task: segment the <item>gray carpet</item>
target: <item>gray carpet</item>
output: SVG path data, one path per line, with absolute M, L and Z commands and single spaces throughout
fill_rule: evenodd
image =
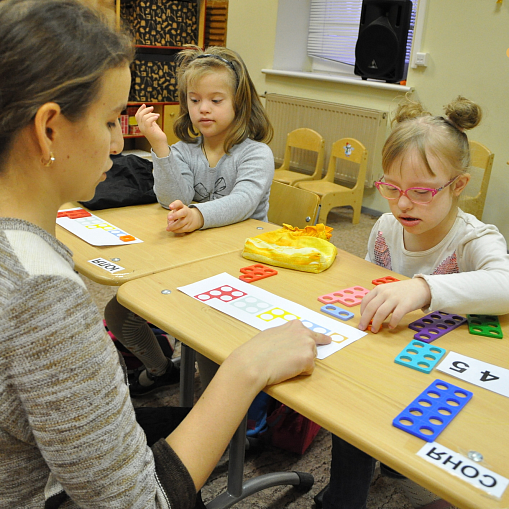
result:
M 268 446 L 259 451 L 247 451 L 245 466 L 245 480 L 268 472 L 296 470 L 311 473 L 316 481 L 309 493 L 302 493 L 294 488 L 285 486 L 270 488 L 258 493 L 235 505 L 236 509 L 301 509 L 314 507 L 313 496 L 321 490 L 328 482 L 331 444 L 330 433 L 322 429 L 304 455 L 299 455 Z M 331 241 L 339 248 L 364 258 L 369 234 L 377 218 L 362 213 L 360 223 L 356 225 L 351 224 L 352 211 L 348 207 L 330 211 L 327 225 L 334 228 Z M 378 475 L 374 479 L 369 496 L 367 509 L 411 509 L 411 505 L 394 480 Z M 228 464 L 227 455 L 225 454 L 202 491 L 203 498 L 206 503 L 225 490 Z M 178 385 L 134 401 L 134 406 L 149 406 L 178 405 Z M 103 310 L 106 303 L 116 293 L 114 288 L 102 286 L 84 278 L 89 289 L 100 310 Z M 197 395 L 200 389 L 199 373 L 195 380 Z

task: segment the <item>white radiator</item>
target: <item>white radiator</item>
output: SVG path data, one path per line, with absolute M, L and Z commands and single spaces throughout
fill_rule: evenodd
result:
M 274 155 L 277 167 L 282 164 L 287 134 L 292 130 L 303 127 L 311 128 L 321 134 L 325 140 L 325 148 L 324 175 L 327 168 L 332 144 L 339 139 L 345 137 L 352 137 L 364 144 L 368 151 L 368 165 L 365 183 L 365 187 L 372 187 L 374 181 L 380 178 L 383 173 L 381 165 L 381 151 L 387 135 L 387 112 L 335 103 L 301 98 L 270 93 L 266 95 L 266 110 L 274 128 L 274 137 L 270 145 Z M 316 162 L 316 158 L 311 152 L 300 150 L 293 150 L 291 165 L 293 169 L 309 174 L 313 173 Z M 355 167 L 349 167 L 351 163 L 339 160 L 337 165 L 335 180 L 341 183 L 352 183 L 356 181 Z

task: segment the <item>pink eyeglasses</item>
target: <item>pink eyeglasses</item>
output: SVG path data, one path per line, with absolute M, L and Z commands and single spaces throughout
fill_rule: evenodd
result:
M 412 203 L 421 204 L 426 204 L 430 203 L 435 195 L 452 184 L 460 175 L 457 175 L 443 186 L 435 189 L 418 187 L 408 188 L 407 190 L 403 190 L 395 185 L 380 181 L 375 182 L 375 186 L 383 197 L 389 200 L 394 200 L 398 199 L 404 194 Z

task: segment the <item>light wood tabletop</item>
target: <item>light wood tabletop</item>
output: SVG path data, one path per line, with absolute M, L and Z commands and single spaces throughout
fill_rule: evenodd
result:
M 413 338 L 414 332 L 406 326 L 424 315 L 420 310 L 407 315 L 394 332 L 385 328 L 377 334 L 372 333 L 323 360 L 316 361 L 316 368 L 312 376 L 302 376 L 267 389 L 268 393 L 317 423 L 461 508 L 509 508 L 509 489 L 498 500 L 415 455 L 427 442 L 392 426 L 392 420 L 434 381 L 440 379 L 474 393 L 473 398 L 436 439 L 437 443 L 463 455 L 470 451 L 477 451 L 485 457 L 482 465 L 505 478 L 509 478 L 507 455 L 509 448 L 509 398 L 500 395 L 436 370 L 427 374 L 396 364 L 393 360 Z M 240 268 L 254 264 L 237 252 L 193 263 L 130 282 L 120 287 L 117 297 L 121 303 L 176 337 L 193 349 L 220 363 L 238 346 L 257 333 L 255 329 L 180 292 L 177 288 L 226 271 L 237 278 Z M 323 304 L 316 300 L 318 296 L 353 286 L 374 287 L 371 280 L 389 275 L 405 279 L 339 249 L 335 263 L 320 275 L 277 268 L 278 274 L 252 284 L 318 312 Z M 504 368 L 509 368 L 509 314 L 499 318 L 507 337 L 499 339 L 470 335 L 466 326 L 462 326 L 437 339 L 434 345 Z M 346 323 L 355 327 L 360 319 L 360 306 L 346 308 L 356 315 Z
M 113 225 L 142 240 L 144 243 L 99 247 L 89 244 L 77 236 L 57 224 L 56 237 L 72 250 L 76 270 L 93 281 L 106 285 L 117 286 L 134 279 L 203 259 L 242 250 L 246 238 L 279 228 L 279 226 L 252 219 L 219 228 L 200 230 L 187 234 L 176 234 L 165 230 L 168 211 L 158 204 L 158 203 L 100 210 L 90 212 Z M 88 262 L 97 258 L 102 258 L 121 266 L 124 270 L 112 273 Z M 80 203 L 67 203 L 61 209 L 80 207 Z

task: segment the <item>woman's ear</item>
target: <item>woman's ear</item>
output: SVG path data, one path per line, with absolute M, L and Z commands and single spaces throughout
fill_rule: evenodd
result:
M 56 103 L 50 102 L 42 105 L 37 112 L 34 121 L 35 141 L 40 152 L 41 162 L 49 161 L 52 156 L 52 149 L 55 137 L 55 129 L 58 123 L 57 121 L 62 114 L 60 106 Z
M 469 173 L 464 173 L 460 175 L 456 181 L 453 186 L 453 192 L 456 197 L 460 197 L 459 196 L 463 191 L 467 185 L 470 180 L 471 176 Z

